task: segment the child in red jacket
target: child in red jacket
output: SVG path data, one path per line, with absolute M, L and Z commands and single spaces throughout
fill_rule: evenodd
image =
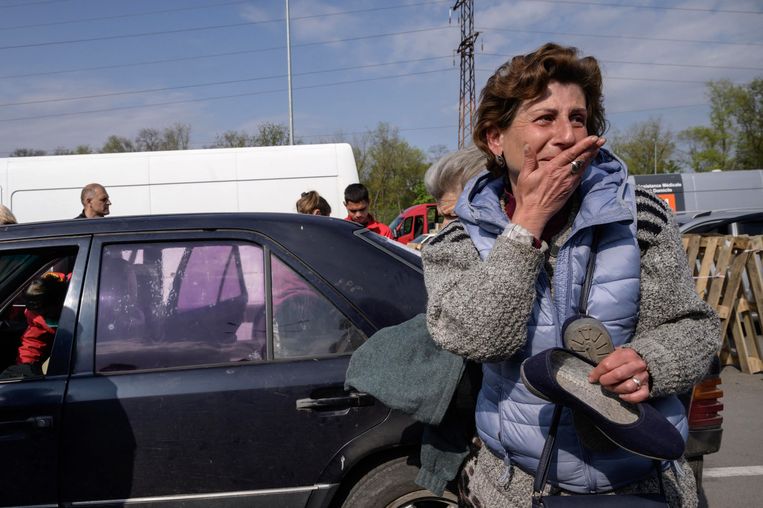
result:
M 68 285 L 68 276 L 58 272 L 47 272 L 30 284 L 25 293 L 26 301 L 25 315 L 27 322 L 27 327 L 21 338 L 21 344 L 18 350 L 17 366 L 8 368 L 19 375 L 40 375 L 42 363 L 49 357 Z M 4 372 L 3 377 L 11 372 Z

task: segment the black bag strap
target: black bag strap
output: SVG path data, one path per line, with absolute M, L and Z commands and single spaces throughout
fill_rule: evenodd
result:
M 561 418 L 563 406 L 558 404 L 554 406 L 554 410 L 548 436 L 544 445 L 534 479 L 533 490 L 532 496 L 535 501 L 540 500 L 544 489 L 547 483 L 551 460 L 556 442 L 556 435 Z M 658 480 L 660 494 L 665 497 L 664 482 L 663 484 L 661 461 L 654 459 L 653 463 Z
M 579 309 L 578 311 L 581 316 L 587 316 L 587 308 L 590 291 L 593 279 L 593 275 L 596 259 L 598 253 L 600 230 L 599 226 L 594 226 L 593 230 L 591 247 L 586 269 L 586 273 L 581 290 L 579 302 Z
M 535 474 L 533 490 L 533 497 L 540 497 L 544 489 L 547 482 L 551 459 L 554 450 L 556 434 L 561 417 L 563 405 L 554 405 L 554 410 L 548 436 L 545 442 L 541 455 L 538 467 Z

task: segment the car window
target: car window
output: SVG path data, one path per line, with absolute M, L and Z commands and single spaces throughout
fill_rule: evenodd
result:
M 403 223 L 401 235 L 406 235 L 410 233 L 412 229 L 413 222 L 413 218 L 411 217 L 407 217 L 404 221 Z
M 415 218 L 414 229 L 414 237 L 416 237 L 424 233 L 424 217 L 422 216 L 416 216 Z
M 306 356 L 318 356 L 353 352 L 367 337 L 351 323 L 330 301 L 323 296 L 303 278 L 274 255 L 271 260 L 273 297 L 274 337 L 274 357 L 279 358 Z
M 442 217 L 438 215 L 436 207 L 428 207 L 427 212 L 428 231 L 433 232 L 438 222 L 442 223 Z
M 0 279 L 2 287 L 3 304 L 0 310 L 0 380 L 39 377 L 46 374 L 50 357 L 58 330 L 58 321 L 61 314 L 68 289 L 69 275 L 73 267 L 77 250 L 62 251 L 18 252 L 0 256 Z
M 763 234 L 763 218 L 758 220 L 750 220 L 736 223 L 737 231 L 733 234 L 743 235 L 747 235 L 754 236 Z
M 100 372 L 147 369 L 260 360 L 266 357 L 266 342 L 263 249 L 257 245 L 236 241 L 213 242 L 194 242 L 108 245 L 104 247 L 99 282 L 96 336 L 96 370 Z
M 193 242 L 108 245 L 104 247 L 99 284 L 96 335 L 96 372 L 111 372 L 263 360 L 267 359 L 267 332 L 264 249 L 250 242 L 226 241 L 216 242 L 201 241 Z M 315 356 L 348 353 L 357 348 L 366 338 L 336 307 L 296 272 L 274 255 L 271 260 L 273 316 L 273 357 L 280 358 Z

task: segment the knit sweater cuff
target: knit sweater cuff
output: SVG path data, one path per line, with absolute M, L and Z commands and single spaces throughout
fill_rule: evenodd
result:
M 650 397 L 659 397 L 675 393 L 676 378 L 679 378 L 677 369 L 682 363 L 675 360 L 671 350 L 659 342 L 654 340 L 645 339 L 634 341 L 625 345 L 622 347 L 632 349 L 639 354 L 646 363 L 649 374 L 650 386 Z

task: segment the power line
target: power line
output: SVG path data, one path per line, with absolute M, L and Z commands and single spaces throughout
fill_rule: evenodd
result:
M 5 27 L 0 27 L 0 30 L 9 30 L 26 28 L 30 28 L 98 21 L 102 21 L 127 18 L 186 11 L 197 10 L 248 3 L 248 0 L 238 0 L 234 1 L 200 6 L 158 10 L 108 16 L 95 17 L 53 22 Z M 409 4 L 403 4 L 381 7 L 341 11 L 319 14 L 295 17 L 291 17 L 291 21 L 361 13 L 378 11 L 400 9 L 428 5 L 445 3 L 449 0 L 435 0 L 431 1 Z M 261 21 L 263 23 L 268 23 L 283 22 L 286 18 L 275 18 Z
M 81 72 L 133 67 L 189 61 L 212 58 L 250 54 L 283 49 L 286 46 L 276 46 L 272 47 L 232 51 L 163 59 L 108 65 L 29 73 L 6 75 L 0 75 L 0 80 L 42 76 Z M 659 66 L 693 68 L 721 69 L 763 71 L 763 67 L 728 66 L 704 64 L 694 64 L 659 62 L 643 62 L 618 60 L 596 59 L 602 63 L 609 63 L 648 66 Z M 508 58 L 515 56 L 509 54 L 487 53 L 481 51 L 478 55 Z M 437 58 L 447 58 L 445 57 L 433 57 Z
M 4 46 L 0 46 L 0 50 L 16 49 L 70 44 L 79 43 L 134 38 L 161 35 L 182 33 L 240 27 L 273 22 L 270 20 L 262 21 L 244 22 L 228 24 L 214 25 L 160 31 L 125 34 L 66 40 L 41 42 Z
M 666 110 L 677 109 L 693 108 L 698 107 L 705 107 L 709 105 L 706 103 L 694 103 L 696 104 L 677 105 L 660 107 L 648 108 L 614 111 L 607 111 L 607 115 L 623 114 L 630 113 L 635 113 Z
M 609 63 L 635 65 L 650 66 L 663 66 L 676 67 L 697 68 L 718 69 L 741 70 L 748 70 L 759 71 L 763 70 L 763 67 L 726 66 L 720 65 L 698 64 L 672 63 L 650 62 L 625 61 L 621 60 L 607 60 L 597 58 L 597 61 L 603 63 Z M 507 54 L 487 53 L 481 52 L 480 55 L 485 56 L 492 56 L 506 58 L 510 58 L 514 56 Z
M 669 83 L 692 84 L 706 84 L 708 80 L 680 80 L 672 79 L 650 78 L 625 77 L 604 75 L 603 77 L 608 80 L 642 81 L 653 82 L 665 82 Z M 478 69 L 479 71 L 484 72 L 495 72 L 495 70 L 487 69 Z
M 549 34 L 557 36 L 562 35 L 568 36 L 585 37 L 615 39 L 628 39 L 667 42 L 695 43 L 729 45 L 742 46 L 763 46 L 763 43 L 749 42 L 735 42 L 704 40 L 680 39 L 661 38 L 640 36 L 622 35 L 591 34 L 585 33 L 573 33 L 553 31 L 526 30 L 506 28 L 498 28 L 482 27 L 480 31 L 490 31 L 519 33 L 542 34 L 547 35 Z
M 47 46 L 59 44 L 64 44 L 110 40 L 148 36 L 170 34 L 194 31 L 200 31 L 236 27 L 247 26 L 269 22 L 270 21 L 259 21 L 257 22 L 246 22 L 231 24 L 181 29 L 165 31 L 149 32 L 108 36 L 37 43 L 7 46 L 0 46 L 0 50 Z M 455 28 L 450 26 L 446 25 L 445 26 L 433 27 L 365 36 L 361 36 L 349 38 L 309 43 L 305 43 L 293 45 L 293 47 L 302 47 L 360 40 L 415 33 L 418 33 Z
M 8 30 L 23 29 L 63 25 L 97 21 L 104 21 L 127 18 L 186 11 L 200 10 L 218 7 L 247 3 L 247 0 L 237 0 L 235 1 L 198 6 L 140 12 L 136 13 L 76 19 L 23 25 L 7 26 L 0 26 L 0 30 Z
M 0 107 L 5 107 L 38 104 L 66 102 L 89 99 L 143 94 L 148 93 L 223 85 L 234 84 L 256 81 L 285 78 L 286 74 L 280 74 L 276 75 L 247 78 L 181 85 L 144 89 L 131 90 L 67 97 L 62 97 L 5 103 L 0 103 Z M 449 56 L 423 58 L 390 62 L 343 67 L 313 71 L 307 71 L 294 74 L 296 76 L 303 76 L 308 75 L 361 69 L 427 61 L 447 58 L 451 58 L 450 54 Z
M 232 56 L 278 50 L 286 48 L 284 46 L 273 47 L 226 52 L 165 59 L 153 60 L 139 62 L 89 67 L 61 70 L 9 75 L 0 76 L 0 80 L 9 79 L 53 75 L 89 71 L 132 67 L 194 60 L 227 56 Z
M 146 104 L 95 109 L 91 110 L 70 112 L 11 118 L 0 118 L 0 123 L 63 117 L 117 111 L 146 108 L 159 106 L 183 104 L 252 96 L 283 92 L 283 88 L 278 89 L 210 97 L 161 102 Z M 313 85 L 307 85 L 295 88 L 295 90 L 302 90 L 335 86 L 349 84 L 354 84 L 364 82 L 375 81 L 430 74 L 439 72 L 452 71 L 454 68 L 447 68 L 427 71 L 423 71 L 379 77 L 340 81 Z
M 596 2 L 572 0 L 525 0 L 528 1 L 543 3 L 562 4 L 587 5 L 601 7 L 629 8 L 636 9 L 661 10 L 669 10 L 695 12 L 742 14 L 763 14 L 763 11 L 752 11 L 725 9 L 716 9 L 692 7 L 677 7 L 653 5 L 622 4 L 618 4 L 603 2 Z
M 42 4 L 58 3 L 72 1 L 70 0 L 42 0 L 40 1 L 36 1 L 34 2 L 28 1 L 21 3 L 5 5 L 0 7 L 0 9 L 3 9 L 17 7 L 23 7 Z

